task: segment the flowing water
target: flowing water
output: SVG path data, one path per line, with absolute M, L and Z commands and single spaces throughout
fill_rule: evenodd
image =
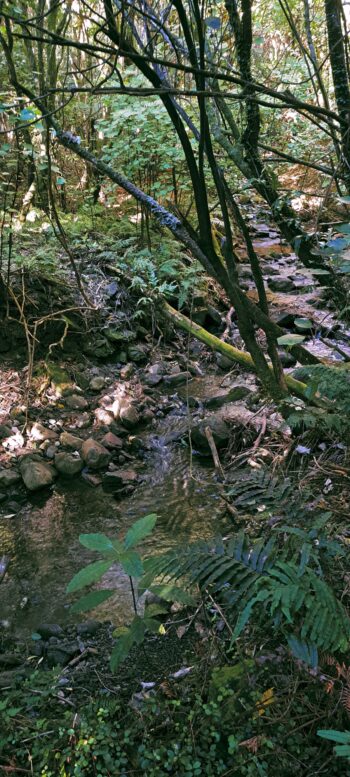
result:
M 196 539 L 211 536 L 228 525 L 228 519 L 223 517 L 223 508 L 211 462 L 206 463 L 194 456 L 191 461 L 189 449 L 180 443 L 168 442 L 186 423 L 186 417 L 180 413 L 161 420 L 155 432 L 145 437 L 147 450 L 139 472 L 142 480 L 132 495 L 119 502 L 100 487 L 92 488 L 79 477 L 70 481 L 58 481 L 50 494 L 37 493 L 16 517 L 5 513 L 0 522 L 0 550 L 11 557 L 9 572 L 0 588 L 0 620 L 8 621 L 11 629 L 17 636 L 28 634 L 43 622 L 56 622 L 62 625 L 72 620 L 69 608 L 69 598 L 65 592 L 68 581 L 81 567 L 97 558 L 97 554 L 90 553 L 78 542 L 79 533 L 103 532 L 109 535 L 122 535 L 135 520 L 151 512 L 157 512 L 158 518 L 154 533 L 145 540 L 140 550 L 143 554 L 158 553 L 177 543 L 187 543 Z M 104 578 L 101 587 L 114 587 L 117 594 L 97 611 L 96 617 L 110 619 L 119 625 L 126 621 L 132 610 L 132 602 L 128 579 L 120 567 L 114 566 Z

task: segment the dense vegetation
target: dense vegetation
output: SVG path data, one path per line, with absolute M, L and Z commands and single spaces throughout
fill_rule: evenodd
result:
M 72 616 L 96 609 L 115 595 L 115 586 L 100 588 L 100 580 L 116 566 L 129 581 L 134 614 L 118 629 L 88 644 L 87 657 L 102 652 L 89 689 L 89 663 L 85 667 L 85 690 L 71 674 L 81 660 L 73 651 L 60 669 L 49 657 L 61 635 L 32 632 L 22 674 L 0 673 L 0 773 L 42 776 L 211 775 L 350 775 L 349 534 L 349 446 L 350 98 L 350 6 L 343 0 L 100 0 L 0 2 L 0 354 L 2 358 L 0 433 L 0 501 L 11 505 L 4 490 L 23 480 L 28 491 L 51 486 L 56 475 L 85 477 L 91 486 L 130 496 L 138 476 L 126 469 L 143 445 L 133 431 L 147 422 L 135 386 L 130 408 L 122 407 L 124 388 L 110 407 L 103 392 L 109 384 L 99 374 L 88 381 L 80 372 L 103 365 L 122 383 L 147 362 L 138 374 L 151 392 L 160 382 L 172 392 L 182 374 L 187 387 L 182 402 L 190 431 L 178 436 L 185 450 L 191 479 L 193 451 L 212 455 L 217 493 L 232 521 L 226 533 L 215 524 L 194 541 L 146 551 L 142 544 L 156 527 L 158 508 L 113 536 L 97 531 L 80 534 L 80 545 L 99 556 L 75 573 L 66 590 Z M 53 431 L 50 438 L 32 436 L 33 422 L 63 409 L 70 393 L 72 411 L 89 407 L 81 392 L 100 392 L 100 433 L 104 446 Z M 228 427 L 224 416 L 207 422 L 205 413 L 220 406 L 221 394 L 201 403 L 191 393 L 191 380 L 208 367 L 208 385 L 214 372 L 211 351 L 218 353 L 227 380 L 248 370 L 257 377 L 253 390 L 228 383 L 227 403 L 245 398 L 245 416 Z M 0 666 L 13 666 L 24 654 L 1 620 Z M 184 372 L 169 373 L 157 362 L 160 348 L 171 349 Z M 22 370 L 21 403 L 10 403 L 8 385 L 19 364 Z M 170 634 L 175 634 L 178 661 L 158 659 Z M 11 560 L 0 547 L 0 596 Z M 190 359 L 198 340 L 204 344 L 201 367 Z M 124 667 L 133 667 L 130 680 L 123 685 Z M 72 374 L 81 394 L 71 394 Z M 96 469 L 110 468 L 99 480 Z M 148 422 L 158 416 L 148 407 Z

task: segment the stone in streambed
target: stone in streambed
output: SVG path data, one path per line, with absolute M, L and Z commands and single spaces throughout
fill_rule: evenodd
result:
M 201 421 L 195 426 L 192 428 L 191 437 L 193 446 L 198 450 L 207 454 L 210 454 L 210 447 L 205 432 L 206 427 L 210 428 L 217 448 L 219 449 L 227 445 L 230 437 L 230 430 L 228 425 L 221 417 L 212 416 Z
M 82 439 L 68 432 L 63 432 L 60 437 L 60 442 L 62 446 L 71 450 L 76 451 L 81 449 L 83 443 Z
M 105 467 L 108 465 L 110 458 L 110 453 L 104 446 L 92 438 L 90 438 L 84 442 L 81 449 L 82 458 L 89 468 L 94 469 L 100 469 Z
M 82 470 L 83 466 L 83 462 L 80 457 L 78 452 L 60 452 L 55 455 L 54 462 L 55 466 L 59 473 L 67 477 L 71 477 L 77 474 Z
M 6 488 L 11 486 L 20 481 L 21 478 L 19 473 L 13 469 L 0 469 L 0 488 Z
M 123 442 L 121 438 L 111 432 L 107 432 L 101 441 L 103 446 L 109 450 L 113 450 L 122 448 L 123 444 Z
M 133 470 L 118 470 L 111 472 L 107 472 L 103 477 L 102 484 L 104 490 L 114 493 L 119 491 L 126 486 L 135 486 L 138 479 L 137 473 Z
M 182 371 L 184 372 L 179 372 L 171 374 L 164 376 L 164 383 L 170 387 L 174 387 L 182 384 L 191 379 L 191 373 L 188 371 Z
M 49 667 L 52 668 L 59 665 L 64 666 L 69 663 L 70 660 L 79 653 L 79 643 L 76 641 L 59 644 L 50 644 L 48 647 L 46 656 Z
M 105 378 L 102 376 L 96 376 L 91 379 L 89 383 L 89 387 L 91 391 L 98 392 L 102 390 L 104 388 L 105 384 Z
M 136 408 L 132 405 L 126 404 L 128 405 L 121 406 L 119 413 L 119 418 L 121 422 L 127 429 L 131 429 L 135 427 L 140 421 L 140 416 Z
M 64 634 L 63 630 L 58 624 L 42 623 L 36 628 L 36 632 L 40 635 L 42 639 L 47 640 L 53 637 L 59 638 L 63 638 Z
M 205 407 L 212 409 L 216 409 L 222 406 L 223 404 L 240 400 L 246 397 L 252 393 L 251 389 L 248 387 L 243 385 L 233 387 L 226 392 L 209 398 L 204 401 Z
M 79 395 L 74 394 L 67 397 L 66 397 L 65 401 L 66 405 L 69 409 L 80 410 L 86 410 L 88 406 L 88 401 L 83 397 Z
M 56 475 L 55 471 L 51 465 L 41 460 L 25 457 L 20 464 L 20 470 L 24 483 L 28 490 L 33 491 L 52 485 Z

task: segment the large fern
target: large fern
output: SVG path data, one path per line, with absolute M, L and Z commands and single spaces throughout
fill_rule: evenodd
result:
M 293 634 L 323 650 L 333 651 L 346 648 L 350 638 L 350 621 L 344 607 L 337 599 L 328 584 L 311 568 L 283 557 L 276 560 L 276 548 L 273 538 L 266 543 L 260 541 L 251 546 L 246 544 L 244 536 L 226 541 L 221 538 L 208 542 L 195 543 L 182 549 L 178 547 L 158 557 L 148 560 L 145 565 L 146 573 L 142 582 L 144 587 L 148 587 L 156 577 L 174 581 L 181 579 L 186 588 L 198 586 L 204 594 L 209 591 L 223 603 L 234 628 L 234 639 L 240 635 L 254 613 L 259 621 L 263 621 L 265 628 L 269 620 L 271 629 L 281 629 L 287 639 Z

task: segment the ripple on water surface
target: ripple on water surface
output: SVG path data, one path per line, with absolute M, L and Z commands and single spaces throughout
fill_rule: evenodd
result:
M 0 589 L 0 620 L 7 619 L 17 634 L 29 633 L 41 622 L 66 622 L 71 620 L 65 588 L 70 579 L 83 566 L 98 557 L 81 546 L 78 540 L 79 533 L 104 532 L 109 535 L 124 533 L 134 520 L 151 512 L 159 514 L 154 533 L 144 541 L 141 550 L 147 554 L 160 552 L 179 542 L 187 543 L 196 539 L 210 536 L 227 526 L 226 519 L 221 518 L 222 508 L 212 469 L 194 459 L 190 469 L 189 452 L 179 444 L 175 446 L 166 446 L 161 436 L 150 438 L 151 445 L 141 472 L 142 481 L 131 497 L 118 502 L 100 487 L 93 489 L 81 480 L 57 483 L 51 494 L 39 494 L 32 498 L 32 507 L 16 517 L 2 517 L 0 521 L 0 555 L 7 554 L 12 558 L 8 574 Z M 100 586 L 116 587 L 116 596 L 98 610 L 99 617 L 107 617 L 118 623 L 124 622 L 131 612 L 132 606 L 128 579 L 119 567 L 113 567 Z

